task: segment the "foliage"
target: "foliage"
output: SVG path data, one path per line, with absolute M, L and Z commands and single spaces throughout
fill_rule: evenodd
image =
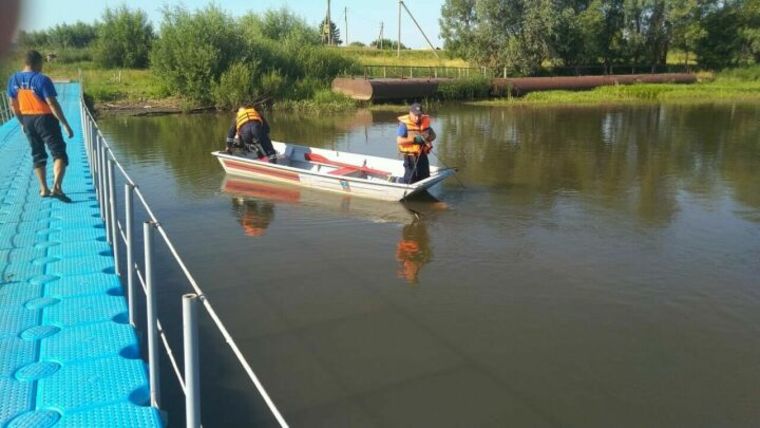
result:
M 107 68 L 123 67 L 134 68 L 144 68 L 148 66 L 151 45 L 154 38 L 153 29 L 145 12 L 141 10 L 131 11 L 124 5 L 116 9 L 106 8 L 103 17 L 103 23 L 99 26 L 98 35 L 95 51 L 95 59 L 97 63 Z
M 343 43 L 340 37 L 340 31 L 334 22 L 330 21 L 328 26 L 327 18 L 324 18 L 318 26 L 320 36 L 322 44 L 326 44 L 339 45 Z
M 182 7 L 164 8 L 160 37 L 155 43 L 151 55 L 151 65 L 154 71 L 163 81 L 169 90 L 196 102 L 205 103 L 211 101 L 213 84 L 218 81 L 221 75 L 238 59 L 245 46 L 243 38 L 234 19 L 216 6 L 212 5 L 192 13 Z
M 358 47 L 362 48 L 368 46 L 363 43 L 359 41 L 354 41 L 349 44 L 349 46 L 354 47 Z
M 491 85 L 490 79 L 480 76 L 471 78 L 459 79 L 443 82 L 438 87 L 436 97 L 445 100 L 470 100 L 484 98 L 489 96 Z
M 222 74 L 218 83 L 214 85 L 212 91 L 215 104 L 218 108 L 223 108 L 232 109 L 239 106 L 245 102 L 253 100 L 255 92 L 253 73 L 256 67 L 244 63 L 236 62 Z
M 311 45 L 315 45 L 320 43 L 320 33 L 301 18 L 285 8 L 275 10 L 267 10 L 261 17 L 259 14 L 249 13 L 240 18 L 239 25 L 245 36 L 246 40 L 251 40 L 263 38 L 274 40 L 283 40 L 288 39 Z
M 398 42 L 396 41 L 385 38 L 381 39 L 377 39 L 372 41 L 369 45 L 370 47 L 377 48 L 385 50 L 391 50 L 395 51 L 398 50 Z M 401 42 L 401 49 L 404 50 L 410 49 Z
M 689 52 L 698 56 L 700 65 L 710 68 L 717 68 L 755 62 L 760 58 L 760 0 L 458 0 L 446 0 L 441 11 L 441 35 L 449 52 L 479 65 L 499 69 L 506 68 L 510 74 L 532 74 L 546 64 L 569 66 L 602 64 L 608 69 L 615 64 L 633 64 L 662 65 L 666 63 L 669 49 L 674 48 L 686 53 L 685 62 L 689 62 Z
M 88 24 L 81 22 L 77 22 L 74 24 L 65 24 L 57 25 L 47 30 L 30 32 L 20 31 L 18 41 L 20 46 L 27 49 L 34 48 L 41 48 L 45 47 L 58 49 L 67 48 L 83 48 L 88 46 L 94 42 L 98 35 L 98 24 Z

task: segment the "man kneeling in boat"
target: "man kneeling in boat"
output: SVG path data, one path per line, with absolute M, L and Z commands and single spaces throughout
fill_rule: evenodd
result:
M 432 149 L 432 141 L 436 139 L 436 134 L 430 126 L 430 120 L 429 116 L 424 114 L 419 103 L 415 103 L 410 106 L 409 114 L 399 117 L 399 126 L 397 130 L 397 143 L 399 151 L 403 154 L 405 172 L 403 181 L 408 184 L 422 180 L 430 176 L 429 167 L 429 163 L 427 155 Z
M 227 147 L 226 153 L 231 154 L 234 148 L 247 152 L 251 151 L 255 153 L 260 160 L 267 159 L 272 163 L 276 163 L 276 152 L 273 147 L 269 134 L 270 129 L 268 123 L 264 117 L 256 110 L 252 104 L 246 104 L 238 109 L 236 116 L 228 132 L 226 143 Z

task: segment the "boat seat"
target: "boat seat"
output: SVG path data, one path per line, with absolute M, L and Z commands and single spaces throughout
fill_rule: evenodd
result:
M 346 167 L 341 167 L 332 171 L 331 171 L 327 174 L 336 175 L 348 175 L 352 173 L 359 172 L 361 171 L 358 167 L 348 166 L 344 166 Z
M 321 155 L 307 152 L 308 153 L 304 153 L 304 159 L 316 165 L 320 165 L 332 167 L 337 169 L 333 171 L 329 172 L 329 174 L 336 175 L 347 175 L 355 171 L 377 176 L 386 177 L 386 178 L 391 176 L 390 172 L 375 169 L 364 166 L 352 165 L 341 162 L 331 160 Z

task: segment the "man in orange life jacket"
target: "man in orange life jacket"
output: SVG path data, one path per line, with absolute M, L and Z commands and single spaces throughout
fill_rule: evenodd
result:
M 430 176 L 429 169 L 429 163 L 427 155 L 432 149 L 432 142 L 437 137 L 430 126 L 430 117 L 424 114 L 419 103 L 415 103 L 410 106 L 409 114 L 399 117 L 399 125 L 397 131 L 397 143 L 399 151 L 403 154 L 405 172 L 403 180 L 406 183 L 413 183 L 424 179 Z
M 256 151 L 259 158 L 261 159 L 265 157 L 271 162 L 276 163 L 276 152 L 273 147 L 269 135 L 270 128 L 265 118 L 256 110 L 252 104 L 248 104 L 239 108 L 228 132 L 226 143 L 227 145 L 227 153 L 232 153 L 233 148 L 241 148 L 245 150 Z
M 73 138 L 73 132 L 66 119 L 57 100 L 57 93 L 50 78 L 41 73 L 43 62 L 41 54 L 35 50 L 31 50 L 26 54 L 24 71 L 15 73 L 9 80 L 7 92 L 13 111 L 27 137 L 31 147 L 35 175 L 39 181 L 41 197 L 52 195 L 67 202 L 71 200 L 63 193 L 62 183 L 68 159 L 60 125 L 64 127 L 69 138 Z M 48 154 L 45 150 L 46 144 L 54 160 L 54 179 L 52 193 L 47 185 L 46 176 L 46 167 Z

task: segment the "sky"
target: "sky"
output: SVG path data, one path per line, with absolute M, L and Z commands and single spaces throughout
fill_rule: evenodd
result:
M 123 0 L 23 0 L 19 29 L 28 31 L 43 30 L 62 23 L 70 24 L 80 21 L 90 23 L 99 19 L 106 7 L 114 8 L 126 3 L 130 9 L 142 9 L 147 13 L 155 28 L 159 29 L 162 16 L 160 12 L 163 6 L 183 5 L 192 10 L 202 8 L 209 4 L 211 0 L 164 1 L 160 0 L 131 0 L 127 3 Z M 359 41 L 366 44 L 378 38 L 381 22 L 384 22 L 384 37 L 396 41 L 398 33 L 398 0 L 331 0 L 331 9 L 332 21 L 339 27 L 342 39 L 345 40 L 345 31 L 344 8 L 348 8 L 348 42 Z M 234 16 L 239 16 L 251 11 L 260 13 L 270 9 L 286 8 L 315 26 L 326 16 L 327 0 L 215 0 L 215 4 Z M 442 47 L 443 43 L 439 36 L 439 24 L 440 10 L 444 0 L 406 0 L 405 3 L 435 47 Z M 401 21 L 401 44 L 414 48 L 428 48 L 427 43 L 406 11 L 402 10 Z

